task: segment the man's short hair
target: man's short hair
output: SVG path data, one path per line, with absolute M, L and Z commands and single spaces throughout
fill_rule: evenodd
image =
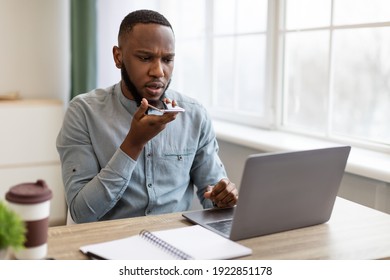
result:
M 147 10 L 143 9 L 144 10 L 138 10 L 131 12 L 122 20 L 119 31 L 118 38 L 118 39 L 124 34 L 130 32 L 135 25 L 140 23 L 147 24 L 157 24 L 166 26 L 171 28 L 171 29 L 173 33 L 173 29 L 169 21 L 161 14 L 155 11 L 151 10 Z

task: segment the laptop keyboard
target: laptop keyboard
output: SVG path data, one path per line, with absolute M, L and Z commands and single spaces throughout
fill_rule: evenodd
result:
M 220 232 L 224 233 L 225 235 L 229 235 L 229 234 L 231 230 L 232 223 L 232 219 L 228 219 L 230 220 L 224 220 L 213 222 L 207 223 L 207 225 L 215 229 Z

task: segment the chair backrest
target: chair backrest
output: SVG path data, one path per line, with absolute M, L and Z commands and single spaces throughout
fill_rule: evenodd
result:
M 76 224 L 73 220 L 70 213 L 69 208 L 67 211 L 66 225 L 69 225 Z

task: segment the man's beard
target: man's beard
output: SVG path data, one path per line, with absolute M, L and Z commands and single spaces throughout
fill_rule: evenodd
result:
M 122 64 L 121 71 L 122 80 L 124 81 L 127 88 L 130 92 L 134 99 L 138 107 L 139 106 L 140 106 L 142 98 L 143 98 L 132 81 L 130 79 L 128 73 L 124 64 Z M 165 93 L 168 88 L 171 81 L 170 79 L 167 85 L 168 86 L 166 86 L 162 95 L 160 98 L 161 101 L 164 96 L 165 96 Z

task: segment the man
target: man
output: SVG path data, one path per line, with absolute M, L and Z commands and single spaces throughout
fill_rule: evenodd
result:
M 113 46 L 113 57 L 117 68 L 121 70 L 121 82 L 106 89 L 97 89 L 74 98 L 70 103 L 60 132 L 57 139 L 57 147 L 61 160 L 67 203 L 73 220 L 78 223 L 164 213 L 188 210 L 191 204 L 195 185 L 197 189 L 197 195 L 204 208 L 215 207 L 229 207 L 235 205 L 238 199 L 236 186 L 227 179 L 225 170 L 217 154 L 218 147 L 209 115 L 199 103 L 168 88 L 172 76 L 175 52 L 175 40 L 172 28 L 166 18 L 157 12 L 146 10 L 140 10 L 131 13 L 125 17 L 121 24 L 118 37 L 118 46 Z M 149 111 L 149 104 L 163 108 L 167 103 L 173 107 L 180 106 L 186 110 L 181 113 L 167 113 L 156 115 Z

